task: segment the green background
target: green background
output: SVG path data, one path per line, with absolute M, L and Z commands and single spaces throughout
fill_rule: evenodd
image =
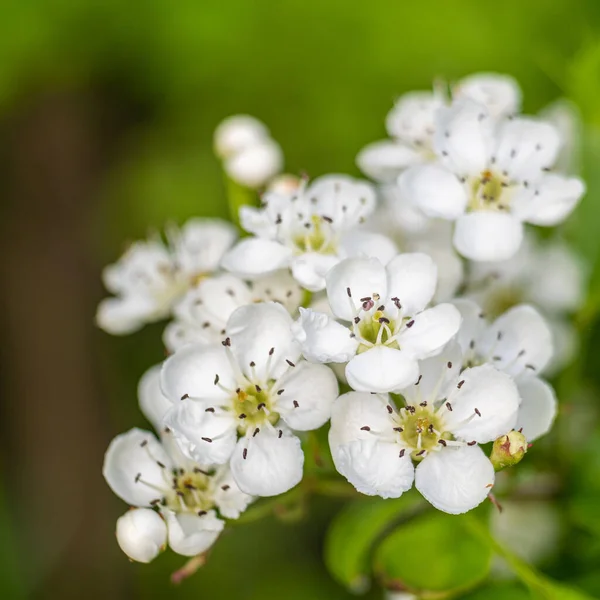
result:
M 183 561 L 169 552 L 149 566 L 129 564 L 114 542 L 114 521 L 126 508 L 108 489 L 101 477 L 102 454 L 113 435 L 133 425 L 147 426 L 136 407 L 136 381 L 147 367 L 161 360 L 160 324 L 126 338 L 111 338 L 93 327 L 94 308 L 104 293 L 100 283 L 101 266 L 118 257 L 125 243 L 170 220 L 181 222 L 190 215 L 227 215 L 223 179 L 212 151 L 212 133 L 219 120 L 233 113 L 250 113 L 264 120 L 285 150 L 287 171 L 295 173 L 357 172 L 353 158 L 364 144 L 384 136 L 383 117 L 396 97 L 410 89 L 427 89 L 436 76 L 452 80 L 481 70 L 511 73 L 524 90 L 524 110 L 532 114 L 557 97 L 567 96 L 579 105 L 585 125 L 583 166 L 590 193 L 565 230 L 593 268 L 599 247 L 600 189 L 598 132 L 600 125 L 600 4 L 594 0 L 512 0 L 490 3 L 474 0 L 446 0 L 349 2 L 340 0 L 232 1 L 0 0 L 0 252 L 2 257 L 0 475 L 0 598 L 344 598 L 352 596 L 326 572 L 322 557 L 325 529 L 342 502 L 314 502 L 307 521 L 288 525 L 271 518 L 232 530 L 217 544 L 207 566 L 193 579 L 174 589 L 168 577 Z M 567 533 L 545 570 L 554 578 L 581 586 L 593 597 L 600 596 L 600 512 L 600 432 L 598 410 L 600 337 L 596 321 L 600 292 L 593 274 L 589 301 L 577 320 L 585 341 L 576 363 L 556 382 L 564 408 L 562 422 L 543 444 L 537 460 L 562 476 L 558 497 Z M 497 588 L 494 598 L 517 597 L 509 588 Z M 428 539 L 410 550 L 427 553 Z M 383 597 L 376 586 L 370 597 Z

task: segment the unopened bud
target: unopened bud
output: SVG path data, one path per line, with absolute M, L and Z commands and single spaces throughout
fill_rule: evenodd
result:
M 274 176 L 279 173 L 283 165 L 283 156 L 280 146 L 274 141 L 270 139 L 249 147 L 227 159 L 224 163 L 224 168 L 228 176 L 241 185 L 251 188 L 256 188 L 264 185 Z
M 285 173 L 277 176 L 269 182 L 267 191 L 278 193 L 284 195 L 291 195 L 299 189 L 302 181 L 300 178 L 294 175 Z
M 495 470 L 499 471 L 507 467 L 513 466 L 520 462 L 524 456 L 527 450 L 527 441 L 524 435 L 519 431 L 513 430 L 507 434 L 496 439 L 494 443 L 490 458 Z
M 234 155 L 250 147 L 260 144 L 270 138 L 268 129 L 260 120 L 248 115 L 234 115 L 223 120 L 216 129 L 214 135 L 214 145 L 216 154 L 223 159 Z
M 167 541 L 167 526 L 158 513 L 148 508 L 137 508 L 129 511 L 117 520 L 116 535 L 118 544 L 128 557 L 136 562 L 150 563 L 159 553 L 165 549 Z

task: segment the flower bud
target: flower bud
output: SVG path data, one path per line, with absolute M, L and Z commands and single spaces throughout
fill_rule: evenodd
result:
M 283 161 L 283 157 L 281 149 L 277 143 L 271 139 L 267 139 L 258 144 L 249 147 L 227 159 L 224 164 L 224 168 L 228 176 L 241 185 L 252 188 L 256 188 L 265 184 L 282 169 Z
M 257 119 L 248 115 L 234 115 L 223 120 L 214 132 L 214 146 L 216 154 L 222 158 L 226 158 L 236 154 L 250 147 L 258 145 L 269 139 L 269 132 L 265 125 Z
M 159 514 L 149 508 L 137 508 L 129 511 L 117 520 L 116 533 L 117 541 L 122 550 L 131 559 L 138 562 L 147 563 L 151 562 L 159 553 L 165 549 L 167 540 L 167 526 Z
M 507 434 L 496 439 L 494 443 L 490 458 L 495 470 L 499 471 L 507 467 L 513 466 L 520 462 L 524 456 L 527 450 L 527 441 L 524 435 L 519 431 L 513 430 Z
M 270 181 L 267 190 L 270 192 L 274 192 L 285 195 L 291 195 L 299 189 L 302 182 L 301 178 L 291 174 L 284 173 L 275 177 L 275 178 Z

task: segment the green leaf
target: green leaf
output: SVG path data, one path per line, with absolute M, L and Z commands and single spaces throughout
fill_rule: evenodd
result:
M 415 592 L 435 592 L 465 590 L 474 586 L 483 580 L 489 572 L 492 554 L 491 549 L 465 526 L 463 518 L 437 513 L 417 519 L 398 528 L 382 542 L 375 555 L 375 571 L 388 583 L 396 582 Z
M 461 600 L 532 600 L 531 594 L 523 587 L 513 583 L 496 583 L 483 587 L 465 596 L 461 596 Z
M 420 496 L 413 491 L 408 493 L 397 499 L 363 498 L 345 507 L 336 517 L 330 526 L 325 540 L 324 557 L 326 566 L 336 579 L 356 593 L 363 592 L 368 588 L 370 577 L 370 557 L 372 549 L 378 539 L 393 524 L 411 517 L 423 506 Z

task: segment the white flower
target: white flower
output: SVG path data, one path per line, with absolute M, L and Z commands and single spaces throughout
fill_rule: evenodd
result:
M 418 164 L 426 163 L 436 159 L 434 148 L 434 136 L 437 125 L 437 111 L 448 103 L 440 88 L 432 92 L 422 91 L 408 93 L 400 97 L 386 117 L 386 129 L 391 139 L 375 142 L 366 146 L 357 156 L 357 165 L 368 176 L 380 182 L 394 183 L 399 174 L 408 167 Z M 520 88 L 511 76 L 488 73 L 479 73 L 465 78 L 452 87 L 452 93 L 455 98 L 468 98 L 484 105 L 492 116 L 497 119 L 513 115 L 519 111 L 521 96 Z
M 557 403 L 554 391 L 551 386 L 537 375 L 543 372 L 552 357 L 552 334 L 545 320 L 532 306 L 520 305 L 509 310 L 492 323 L 488 324 L 479 306 L 471 301 L 462 299 L 454 301 L 455 306 L 460 310 L 463 320 L 457 339 L 463 351 L 463 365 L 467 367 L 489 363 L 513 377 L 517 384 L 522 401 L 519 410 L 516 428 L 521 429 L 528 441 L 532 441 L 549 432 L 557 412 Z
M 241 489 L 254 495 L 267 496 L 280 494 L 295 486 L 301 479 L 304 458 L 299 439 L 291 430 L 306 431 L 321 427 L 329 418 L 332 403 L 339 393 L 337 381 L 330 368 L 299 360 L 299 349 L 291 333 L 292 318 L 283 307 L 273 302 L 244 306 L 234 311 L 226 325 L 227 336 L 223 342 L 215 345 L 191 344 L 183 347 L 165 362 L 162 374 L 163 393 L 175 403 L 165 417 L 165 422 L 176 434 L 182 447 L 199 462 L 221 464 L 230 463 L 233 476 Z
M 572 102 L 564 98 L 562 98 L 553 102 L 544 108 L 540 113 L 540 117 L 554 125 L 561 137 L 562 145 L 555 164 L 556 168 L 563 172 L 574 175 L 578 174 L 580 170 L 580 162 L 582 131 L 583 127 L 581 113 L 577 106 Z
M 236 308 L 256 302 L 269 301 L 279 302 L 291 313 L 296 311 L 302 299 L 302 290 L 288 271 L 278 271 L 247 283 L 231 274 L 224 273 L 202 280 L 183 297 L 173 308 L 174 320 L 167 325 L 163 337 L 164 342 L 168 350 L 173 352 L 187 343 L 203 343 L 207 344 L 219 342 L 223 339 L 227 321 Z
M 215 468 L 203 466 L 183 456 L 174 441 L 170 432 L 163 432 L 163 443 L 159 442 L 152 433 L 135 428 L 114 438 L 106 452 L 103 470 L 104 477 L 114 492 L 131 506 L 149 509 L 153 508 L 163 521 L 164 529 L 146 512 L 135 512 L 134 516 L 125 515 L 118 526 L 118 537 L 120 545 L 131 558 L 147 562 L 153 558 L 164 545 L 163 530 L 167 535 L 168 543 L 175 552 L 187 556 L 194 556 L 205 551 L 214 543 L 225 524 L 221 517 L 236 519 L 253 498 L 239 490 L 226 465 Z
M 556 372 L 570 361 L 575 355 L 578 340 L 575 328 L 565 315 L 576 311 L 582 304 L 585 298 L 587 271 L 581 259 L 565 243 L 555 240 L 542 243 L 527 235 L 520 249 L 514 257 L 506 261 L 487 263 L 474 263 L 469 273 L 465 296 L 476 301 L 490 318 L 498 316 L 507 309 L 521 303 L 529 303 L 537 306 L 547 320 L 554 339 L 554 356 L 545 373 Z
M 138 562 L 149 563 L 162 551 L 166 548 L 167 540 L 167 526 L 159 514 L 150 508 L 136 508 L 128 511 L 117 520 L 116 531 L 117 542 L 125 554 L 131 559 Z
M 560 145 L 559 135 L 550 124 L 528 118 L 518 118 L 498 123 L 484 106 L 471 100 L 459 100 L 437 112 L 434 145 L 439 161 L 412 167 L 401 174 L 399 181 L 402 195 L 421 208 L 426 215 L 455 221 L 454 244 L 458 251 L 467 258 L 480 261 L 505 260 L 517 252 L 523 236 L 523 222 L 546 226 L 556 225 L 566 218 L 584 193 L 582 180 L 545 172 L 554 164 Z
M 106 288 L 116 296 L 101 301 L 96 316 L 98 325 L 108 332 L 117 335 L 130 333 L 141 328 L 144 324 L 162 319 L 168 316 L 174 303 L 199 279 L 216 270 L 224 253 L 234 242 L 237 236 L 234 228 L 231 224 L 215 219 L 191 219 L 179 230 L 173 227 L 167 230 L 169 245 L 165 246 L 158 238 L 135 242 L 117 262 L 104 268 L 103 277 Z
M 333 405 L 329 440 L 335 466 L 360 492 L 385 498 L 398 497 L 414 484 L 425 498 L 438 509 L 453 514 L 463 513 L 477 506 L 487 497 L 494 483 L 494 467 L 477 444 L 490 442 L 514 427 L 520 397 L 515 385 L 509 376 L 488 365 L 461 370 L 460 350 L 455 344 L 443 353 L 422 362 L 420 380 L 401 391 L 407 406 L 399 408 L 388 395 L 353 392 L 341 396 Z
M 355 229 L 375 208 L 375 194 L 370 184 L 340 175 L 332 175 L 318 178 L 308 186 L 304 186 L 292 195 L 271 192 L 265 195 L 262 208 L 241 207 L 240 218 L 243 228 L 256 236 L 242 240 L 226 254 L 222 262 L 224 268 L 243 278 L 252 279 L 270 272 L 289 267 L 295 279 L 308 290 L 319 291 L 325 287 L 325 275 L 342 257 L 359 255 L 376 256 L 387 262 L 398 252 L 394 244 L 384 236 Z
M 378 259 L 358 258 L 344 260 L 327 274 L 327 293 L 331 311 L 340 322 L 322 313 L 300 309 L 300 318 L 293 328 L 306 359 L 317 362 L 348 362 L 345 372 L 348 383 L 356 390 L 374 392 L 396 391 L 417 380 L 419 373 L 418 360 L 438 353 L 458 330 L 461 316 L 451 304 L 442 304 L 426 310 L 436 288 L 436 266 L 426 254 L 400 254 L 385 267 Z

